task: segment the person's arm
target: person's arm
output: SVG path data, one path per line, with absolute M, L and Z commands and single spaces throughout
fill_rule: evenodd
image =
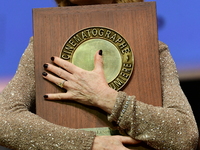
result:
M 160 42 L 160 57 L 161 73 L 162 87 L 163 107 L 157 107 L 143 103 L 137 100 L 137 97 L 129 96 L 125 93 L 121 92 L 118 94 L 117 101 L 113 110 L 108 120 L 116 122 L 120 127 L 123 130 L 132 137 L 138 140 L 145 141 L 151 146 L 156 149 L 190 150 L 194 150 L 196 147 L 198 139 L 198 131 L 196 123 L 190 105 L 181 88 L 179 84 L 178 74 L 176 69 L 175 64 L 166 45 Z
M 63 127 L 50 123 L 38 116 L 30 112 L 29 111 L 30 106 L 35 103 L 35 87 L 33 47 L 33 42 L 32 39 L 25 52 L 22 57 L 17 71 L 14 77 L 5 88 L 0 95 L 0 145 L 13 149 L 21 149 L 25 150 L 32 149 L 38 149 L 42 150 L 49 149 L 55 150 L 59 149 L 72 150 L 90 150 L 92 146 L 95 136 L 93 132 L 84 131 L 71 129 Z
M 106 148 L 108 150 L 112 150 L 114 146 L 116 149 L 125 150 L 129 150 L 122 145 L 124 144 L 136 144 L 140 142 L 129 137 L 115 136 L 114 137 L 110 136 L 95 136 L 94 132 L 78 130 L 79 129 L 72 129 L 56 125 L 49 122 L 34 114 L 29 111 L 30 107 L 34 106 L 35 100 L 35 87 L 34 66 L 33 43 L 32 38 L 27 49 L 23 55 L 20 62 L 18 69 L 14 77 L 0 95 L 0 145 L 6 147 L 10 148 L 14 150 L 26 150 L 30 149 L 39 150 L 46 150 L 44 149 L 53 150 L 102 150 Z
M 166 45 L 160 42 L 160 61 L 161 69 L 162 91 L 163 107 L 152 106 L 139 101 L 135 96 L 129 96 L 125 93 L 116 91 L 110 88 L 106 82 L 103 71 L 103 64 L 100 50 L 95 56 L 95 68 L 91 71 L 84 70 L 68 62 L 57 57 L 53 57 L 52 61 L 60 67 L 48 63 L 44 65 L 45 69 L 58 75 L 58 77 L 48 73 L 43 74 L 44 78 L 56 84 L 63 83 L 62 88 L 64 88 L 68 91 L 65 93 L 50 93 L 45 95 L 46 100 L 57 100 L 55 99 L 64 100 L 68 99 L 70 100 L 74 100 L 81 103 L 98 107 L 110 114 L 109 120 L 117 123 L 122 130 L 123 130 L 134 139 L 144 141 L 153 148 L 160 149 L 171 149 L 182 150 L 195 149 L 198 137 L 198 132 L 196 123 L 190 106 L 180 86 L 176 68 L 173 60 Z

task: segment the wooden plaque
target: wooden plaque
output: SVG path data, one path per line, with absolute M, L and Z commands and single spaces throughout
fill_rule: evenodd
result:
M 51 122 L 56 124 L 73 128 L 91 128 L 112 126 L 107 120 L 107 114 L 98 108 L 85 106 L 75 102 L 63 101 L 47 101 L 43 99 L 43 95 L 47 93 L 52 93 L 61 92 L 61 89 L 55 85 L 47 81 L 42 78 L 42 72 L 44 72 L 43 65 L 48 62 L 51 62 L 50 58 L 53 56 L 59 56 L 64 45 L 69 38 L 77 32 L 85 28 L 96 26 L 109 28 L 121 34 L 129 44 L 134 54 L 134 70 L 128 83 L 121 89 L 130 95 L 136 95 L 137 100 L 157 106 L 162 106 L 160 73 L 158 44 L 157 25 L 156 6 L 155 2 L 145 2 L 137 3 L 112 4 L 106 5 L 74 6 L 59 8 L 41 8 L 33 9 L 34 35 L 35 68 L 36 82 L 36 110 L 38 115 Z

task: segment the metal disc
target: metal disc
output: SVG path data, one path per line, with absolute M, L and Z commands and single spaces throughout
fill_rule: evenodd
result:
M 83 69 L 90 71 L 94 69 L 94 56 L 97 51 L 101 50 L 103 51 L 103 55 L 104 73 L 109 86 L 116 90 L 120 90 L 128 81 L 132 73 L 134 63 L 132 51 L 129 45 L 125 39 L 121 35 L 115 31 L 104 27 L 90 27 L 77 32 L 69 39 L 67 41 L 63 47 L 60 57 L 70 62 Z

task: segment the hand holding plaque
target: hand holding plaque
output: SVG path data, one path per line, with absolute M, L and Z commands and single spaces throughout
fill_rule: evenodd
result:
M 57 66 L 49 64 L 45 64 L 44 67 L 46 70 L 51 72 L 57 75 L 58 76 L 55 76 L 51 74 L 43 73 L 43 77 L 48 80 L 58 85 L 64 84 L 60 87 L 63 88 L 67 90 L 67 92 L 65 93 L 58 93 L 45 95 L 44 97 L 49 100 L 74 100 L 83 104 L 95 106 L 100 108 L 110 114 L 113 107 L 115 103 L 117 95 L 117 91 L 109 87 L 104 74 L 102 56 L 102 50 L 101 50 L 97 52 L 96 52 L 94 60 L 94 68 L 92 71 L 88 71 L 80 68 L 69 62 L 62 59 L 58 57 L 52 57 L 52 60 Z

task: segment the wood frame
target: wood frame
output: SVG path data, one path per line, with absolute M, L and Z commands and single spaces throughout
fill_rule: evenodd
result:
M 129 82 L 122 90 L 131 95 L 136 95 L 137 100 L 157 106 L 162 106 L 160 71 L 158 43 L 157 26 L 156 6 L 155 2 L 141 2 L 136 3 L 113 4 L 105 5 L 75 6 L 60 8 L 41 8 L 33 9 L 34 44 L 35 62 L 36 88 L 36 110 L 38 115 L 51 122 L 56 124 L 73 128 L 91 128 L 112 126 L 112 124 L 107 121 L 107 114 L 103 111 L 97 108 L 82 105 L 75 102 L 63 101 L 45 101 L 42 96 L 47 93 L 52 93 L 61 92 L 61 89 L 55 85 L 47 81 L 42 78 L 43 64 L 50 62 L 51 56 L 59 56 L 62 48 L 65 43 L 73 34 L 82 29 L 92 26 L 102 26 L 113 29 L 121 34 L 129 43 L 133 51 L 135 62 L 133 74 Z

